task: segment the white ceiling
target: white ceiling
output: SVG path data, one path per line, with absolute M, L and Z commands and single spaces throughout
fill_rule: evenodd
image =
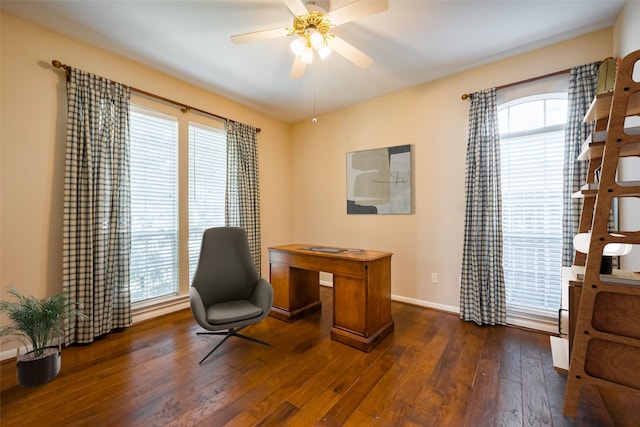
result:
M 283 2 L 276 0 L 195 1 L 163 0 L 46 0 L 0 0 L 1 8 L 10 13 L 96 46 L 109 50 L 231 99 L 286 122 L 293 122 L 314 116 L 314 84 L 316 95 L 316 113 L 319 114 L 404 89 L 483 64 L 611 26 L 624 5 L 624 0 L 421 0 L 388 0 L 388 11 L 353 21 L 334 28 L 333 32 L 374 59 L 373 66 L 363 70 L 335 53 L 324 61 L 317 60 L 299 81 L 288 79 L 293 60 L 288 37 L 237 45 L 230 42 L 231 35 L 292 25 L 292 15 Z M 331 0 L 328 9 L 333 10 L 352 1 Z M 58 59 L 65 63 L 65 57 L 43 59 Z M 152 92 L 154 88 L 141 88 Z

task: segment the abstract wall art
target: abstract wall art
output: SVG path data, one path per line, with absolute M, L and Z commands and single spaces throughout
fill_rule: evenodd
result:
M 412 214 L 411 189 L 411 145 L 399 146 L 359 151 L 347 153 L 347 214 Z

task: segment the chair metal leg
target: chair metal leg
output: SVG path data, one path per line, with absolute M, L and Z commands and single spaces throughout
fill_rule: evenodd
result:
M 271 345 L 268 343 L 239 333 L 239 331 L 245 328 L 245 327 L 233 329 L 229 329 L 228 332 L 215 332 L 211 331 L 197 332 L 196 335 L 219 335 L 224 337 L 207 355 L 200 360 L 199 364 L 201 364 L 219 347 L 230 337 L 234 336 L 260 344 L 267 346 Z
M 199 364 L 201 364 L 221 345 L 231 336 L 233 335 L 229 334 L 226 334 L 226 336 L 204 357 L 199 361 Z M 206 335 L 222 335 L 219 333 L 209 333 Z
M 233 336 L 236 336 L 243 339 L 251 341 L 255 343 L 261 344 L 266 346 L 270 346 L 270 344 L 266 342 L 262 341 L 252 337 L 247 336 L 242 334 L 234 333 Z

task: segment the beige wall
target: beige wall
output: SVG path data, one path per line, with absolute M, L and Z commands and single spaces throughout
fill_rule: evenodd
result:
M 623 9 L 615 23 L 614 28 L 614 52 L 616 56 L 623 57 L 631 52 L 640 49 L 640 1 L 634 0 L 627 0 Z
M 262 231 L 264 247 L 290 240 L 290 171 L 291 167 L 290 144 L 290 125 L 283 123 L 123 58 L 80 43 L 2 12 L 0 25 L 1 29 L 1 148 L 0 273 L 1 297 L 5 299 L 8 286 L 13 285 L 24 293 L 41 297 L 47 296 L 62 290 L 62 223 L 66 113 L 66 97 L 64 89 L 64 73 L 50 65 L 53 59 L 174 100 L 262 128 L 258 138 L 260 170 Z M 262 273 L 268 278 L 268 257 L 264 249 Z
M 464 180 L 469 101 L 460 100 L 461 94 L 501 85 L 599 60 L 612 55 L 612 30 L 608 29 L 544 48 L 318 117 L 318 123 L 303 121 L 293 125 L 293 183 L 292 237 L 295 242 L 367 248 L 393 252 L 392 265 L 392 293 L 400 299 L 436 307 L 457 310 L 459 306 L 459 289 L 464 223 Z M 346 152 L 397 145 L 412 144 L 413 151 L 414 215 L 346 215 Z M 439 284 L 430 284 L 433 271 L 439 275 Z

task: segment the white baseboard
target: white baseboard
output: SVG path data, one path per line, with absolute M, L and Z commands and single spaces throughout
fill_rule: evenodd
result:
M 16 348 L 11 349 L 0 352 L 0 361 L 2 361 L 13 358 L 16 358 L 17 354 Z M 23 351 L 24 347 L 20 346 L 21 350 L 21 354 L 23 354 L 32 350 L 31 346 L 27 347 L 25 351 Z
M 455 314 L 459 315 L 460 311 L 459 307 L 453 306 L 422 300 L 396 295 L 391 295 L 392 301 L 396 301 L 427 308 L 430 308 Z
M 446 305 L 437 303 L 405 297 L 397 295 L 391 295 L 391 300 L 393 301 L 400 302 L 422 307 L 435 309 L 456 314 L 460 313 L 459 307 Z M 320 280 L 320 286 L 333 287 L 332 281 L 326 281 Z

